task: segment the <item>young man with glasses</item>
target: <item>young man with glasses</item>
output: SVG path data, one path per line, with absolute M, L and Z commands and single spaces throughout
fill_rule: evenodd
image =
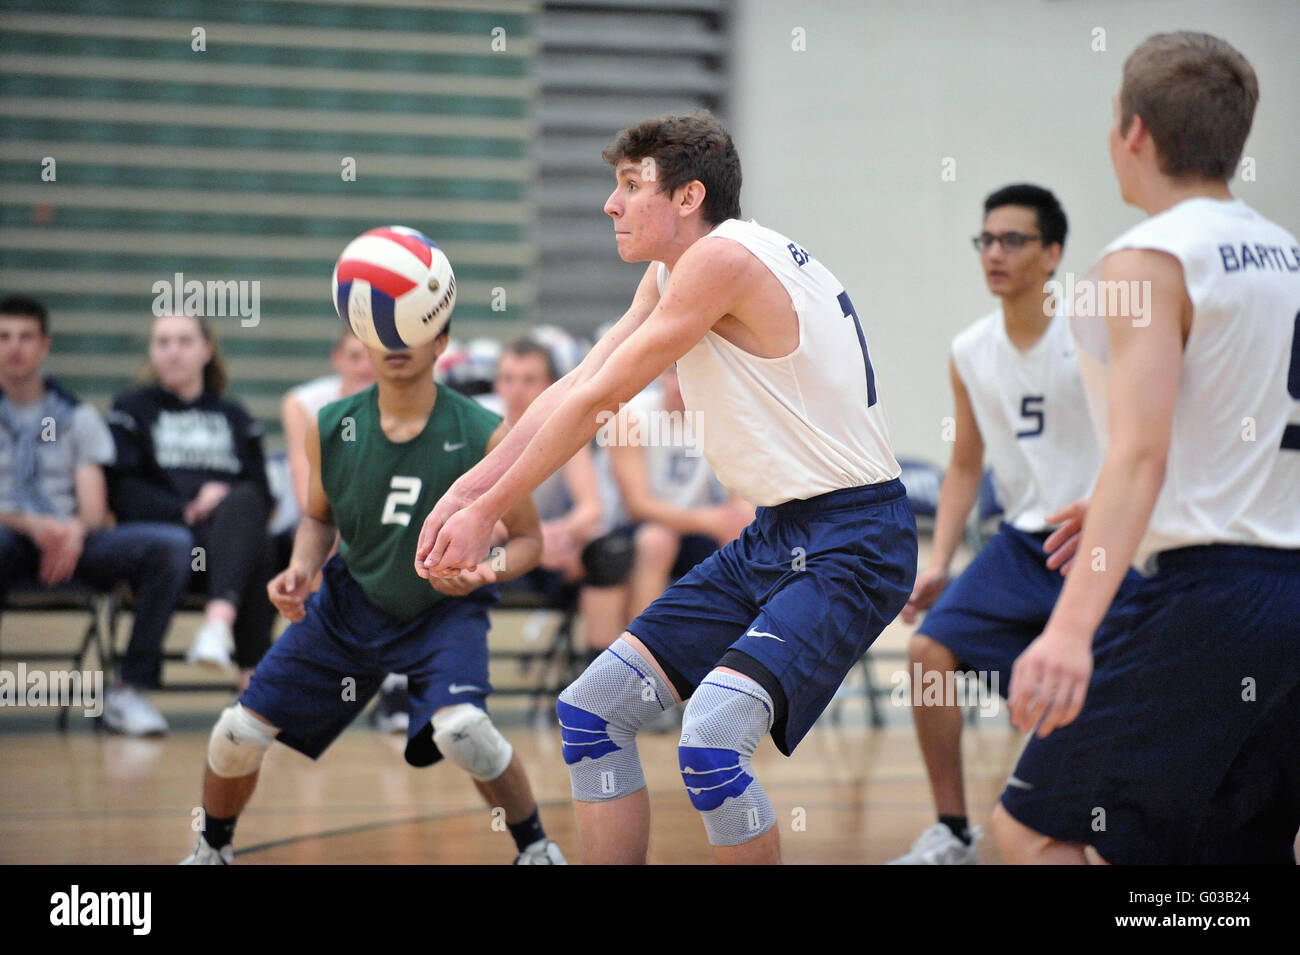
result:
M 913 713 L 939 818 L 895 864 L 975 864 L 980 827 L 969 828 L 964 795 L 960 742 L 962 715 L 954 694 L 932 689 L 953 687 L 957 671 L 973 670 L 1005 696 L 1014 660 L 1045 627 L 1064 580 L 1042 549 L 1051 527 L 1065 518 L 1057 512 L 1089 493 L 1100 463 L 1067 320 L 1047 283 L 1059 264 L 1067 231 L 1067 218 L 1054 194 L 1040 186 L 1016 183 L 986 197 L 983 232 L 974 239 L 989 290 L 1002 301 L 999 307 L 954 338 L 949 370 L 955 405 L 955 436 L 951 460 L 942 485 L 929 567 L 920 573 L 901 618 L 908 624 L 933 604 L 909 645 L 910 670 L 923 678 L 912 687 Z M 950 566 L 981 483 L 986 456 L 1006 515 L 1000 529 L 951 585 Z

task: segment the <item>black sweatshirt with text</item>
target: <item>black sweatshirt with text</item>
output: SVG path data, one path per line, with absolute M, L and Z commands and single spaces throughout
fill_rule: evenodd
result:
M 118 396 L 107 419 L 116 444 L 116 462 L 109 472 L 109 504 L 119 522 L 144 521 L 183 522 L 183 509 L 205 482 L 214 481 L 230 484 L 253 482 L 261 489 L 269 508 L 273 501 L 267 480 L 261 426 L 240 404 L 205 392 L 189 403 L 156 384 Z

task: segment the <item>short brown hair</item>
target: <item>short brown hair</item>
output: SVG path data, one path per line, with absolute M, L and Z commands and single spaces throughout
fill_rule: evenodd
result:
M 708 222 L 715 225 L 728 219 L 740 217 L 739 197 L 742 179 L 740 161 L 730 134 L 712 114 L 704 109 L 681 115 L 666 115 L 645 121 L 619 132 L 602 153 L 603 161 L 614 167 L 623 159 L 639 161 L 651 156 L 656 164 L 656 177 L 662 192 L 671 193 L 682 186 L 698 179 L 705 188 L 702 216 Z
M 553 354 L 546 346 L 531 338 L 525 336 L 516 339 L 508 344 L 505 349 L 505 353 L 510 354 L 517 358 L 525 358 L 531 356 L 536 356 L 542 359 L 547 375 L 552 383 L 560 378 L 557 364 Z
M 1127 133 L 1134 115 L 1141 116 L 1154 141 L 1160 172 L 1174 179 L 1202 178 L 1227 181 L 1233 176 L 1250 130 L 1259 93 L 1256 74 L 1244 56 L 1224 40 L 1206 33 L 1184 32 L 1155 34 L 1142 43 L 1125 61 L 1120 98 L 1120 132 Z

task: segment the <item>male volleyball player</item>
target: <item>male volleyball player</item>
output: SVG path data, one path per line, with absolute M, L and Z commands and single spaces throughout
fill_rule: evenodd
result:
M 1186 32 L 1151 36 L 1126 61 L 1108 144 L 1122 197 L 1151 216 L 1107 246 L 1100 263 L 1101 286 L 1078 302 L 1074 323 L 1086 388 L 1102 412 L 1104 461 L 1078 535 L 1067 546 L 1075 561 L 1047 628 L 1014 664 L 1009 703 L 1018 728 L 1036 729 L 1001 798 L 992 824 L 1004 856 L 1012 862 L 1085 862 L 1087 845 L 1110 863 L 1291 862 L 1300 812 L 1300 429 L 1300 246 L 1294 236 L 1232 197 L 1227 184 L 1238 164 L 1259 96 L 1255 72 L 1239 51 L 1214 36 Z M 1129 563 L 1153 575 L 1100 623 Z
M 469 772 L 488 805 L 505 809 L 505 821 L 519 851 L 516 864 L 563 864 L 560 849 L 546 838 L 523 766 L 487 714 L 489 609 L 496 601 L 496 584 L 535 567 L 542 548 L 540 527 L 532 501 L 525 496 L 501 514 L 509 537 L 502 551 L 457 577 L 421 579 L 409 569 L 419 530 L 411 521 L 501 440 L 506 430 L 498 417 L 474 401 L 433 383 L 433 364 L 448 342 L 446 330 L 432 342 L 403 351 L 370 350 L 378 383 L 322 408 L 307 430 L 308 496 L 289 566 L 268 584 L 269 599 L 293 622 L 260 663 L 242 697 L 222 713 L 211 735 L 204 786 L 205 825 L 187 864 L 227 864 L 233 861 L 232 837 L 237 819 L 253 793 L 265 752 L 275 739 L 316 760 L 362 710 L 389 673 L 407 674 L 410 712 L 406 761 L 424 767 L 444 757 Z M 311 582 L 324 566 L 320 590 L 312 595 Z M 338 532 L 340 551 L 326 563 Z
M 1013 662 L 1046 625 L 1064 580 L 1060 572 L 1047 566 L 1043 545 L 1061 510 L 1090 492 L 1100 461 L 1100 451 L 1092 431 L 1068 320 L 1047 283 L 1058 267 L 1067 233 L 1067 218 L 1055 195 L 1040 186 L 1016 183 L 993 192 L 984 201 L 983 231 L 975 239 L 989 290 L 1001 300 L 1001 306 L 963 331 L 953 341 L 949 368 L 955 407 L 954 445 L 940 494 L 930 566 L 920 573 L 902 617 L 908 624 L 933 604 L 908 646 L 912 671 L 947 688 L 958 669 L 975 670 L 1005 696 Z M 963 718 L 959 706 L 945 695 L 937 702 L 914 684 L 912 710 L 939 818 L 895 864 L 974 864 L 982 829 L 969 827 L 964 796 L 960 742 Z M 1005 515 L 999 529 L 956 580 L 949 584 L 949 568 L 982 481 L 986 450 Z
M 655 601 L 560 697 L 558 710 L 585 858 L 594 862 L 645 862 L 648 848 L 649 800 L 634 738 L 640 726 L 688 695 L 678 752 L 683 781 L 720 862 L 779 862 L 779 838 L 773 806 L 752 773 L 750 758 L 764 733 L 788 756 L 806 734 L 854 663 L 906 602 L 916 571 L 916 537 L 859 317 L 840 281 L 810 252 L 781 234 L 739 218 L 740 164 L 729 133 L 707 113 L 651 119 L 621 132 L 603 153 L 617 180 L 604 208 L 612 218 L 621 259 L 650 262 L 629 309 L 576 369 L 538 398 L 499 448 L 454 485 L 424 522 L 416 570 L 434 576 L 476 566 L 486 552 L 493 523 L 595 435 L 601 411 L 613 412 L 676 360 L 686 410 L 702 416 L 702 450 L 724 487 L 758 506 L 757 517 L 737 539 L 696 566 Z

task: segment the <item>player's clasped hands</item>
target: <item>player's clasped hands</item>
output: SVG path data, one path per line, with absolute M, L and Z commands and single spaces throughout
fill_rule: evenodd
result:
M 462 570 L 452 576 L 430 576 L 429 581 L 434 590 L 449 596 L 464 596 L 484 585 L 496 582 L 497 576 L 490 563 L 484 561 L 472 569 Z
M 456 500 L 449 501 L 451 491 L 437 503 L 426 519 L 421 531 L 416 554 L 416 573 L 425 578 L 457 576 L 460 572 L 477 568 L 483 557 L 490 552 L 492 534 L 496 521 L 483 519 L 474 507 L 464 506 Z
M 305 615 L 305 603 L 311 592 L 313 576 L 304 569 L 291 564 L 286 569 L 274 577 L 267 585 L 268 597 L 277 610 L 292 622 L 299 622 Z

